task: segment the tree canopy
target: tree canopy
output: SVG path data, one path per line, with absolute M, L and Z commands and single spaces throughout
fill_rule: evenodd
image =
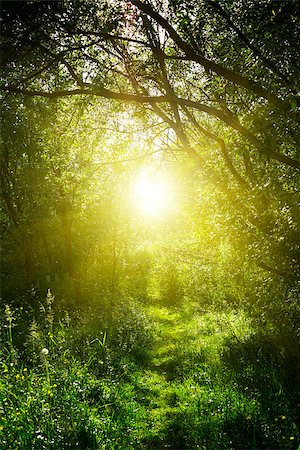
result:
M 130 109 L 136 120 L 150 121 L 157 124 L 156 134 L 162 136 L 163 150 L 173 154 L 184 153 L 195 162 L 202 174 L 230 207 L 234 216 L 249 235 L 262 236 L 267 248 L 262 243 L 254 256 L 259 264 L 265 269 L 289 276 L 299 274 L 299 143 L 299 42 L 299 18 L 297 1 L 281 2 L 275 1 L 247 2 L 247 8 L 240 2 L 197 1 L 143 2 L 137 0 L 115 2 L 100 0 L 95 2 L 83 1 L 57 2 L 4 2 L 2 8 L 3 57 L 2 62 L 2 87 L 4 104 L 14 96 L 56 98 L 78 96 L 90 101 L 100 98 L 112 101 L 116 108 Z M 13 209 L 6 194 L 6 207 L 13 219 Z M 5 175 L 1 174 L 5 194 Z
M 299 131 L 300 91 L 300 19 L 299 0 L 111 0 L 5 1 L 1 1 L 1 106 L 2 110 L 0 182 L 1 272 L 0 363 L 4 376 L 0 381 L 1 412 L 0 441 L 10 448 L 174 448 L 294 448 L 299 435 L 300 318 L 299 289 L 300 277 L 300 136 Z

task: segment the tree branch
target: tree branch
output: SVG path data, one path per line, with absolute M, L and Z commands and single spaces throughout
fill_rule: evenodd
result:
M 295 168 L 300 168 L 300 162 L 285 155 L 281 155 L 270 149 L 265 147 L 263 143 L 247 129 L 231 116 L 227 115 L 223 111 L 207 105 L 190 100 L 176 97 L 168 94 L 159 96 L 148 96 L 125 93 L 109 91 L 103 87 L 97 87 L 89 83 L 82 83 L 80 88 L 72 90 L 66 90 L 49 92 L 45 91 L 29 90 L 20 88 L 13 86 L 4 86 L 0 87 L 3 91 L 17 93 L 29 96 L 38 96 L 52 98 L 56 98 L 77 95 L 91 95 L 98 96 L 110 99 L 120 100 L 145 104 L 169 103 L 175 101 L 179 105 L 193 108 L 218 118 L 234 129 L 247 139 L 256 148 L 270 158 Z
M 139 0 L 130 0 L 132 4 L 136 6 L 141 11 L 148 15 L 167 31 L 170 36 L 180 49 L 182 49 L 187 57 L 203 66 L 207 70 L 211 70 L 226 79 L 244 88 L 253 92 L 260 97 L 267 99 L 271 103 L 283 111 L 289 110 L 289 105 L 274 94 L 261 87 L 259 84 L 249 79 L 206 58 L 196 53 L 192 47 L 184 41 L 166 19 L 165 19 L 158 13 L 152 9 L 149 5 L 144 3 Z
M 250 189 L 250 186 L 248 184 L 235 168 L 228 154 L 224 140 L 205 128 L 199 124 L 193 115 L 188 109 L 189 108 L 184 107 L 184 111 L 189 119 L 198 130 L 199 132 L 212 139 L 218 143 L 221 150 L 221 153 L 228 168 L 231 173 L 236 180 L 242 188 Z
M 207 0 L 210 5 L 217 10 L 217 11 L 226 21 L 231 29 L 234 30 L 244 44 L 252 51 L 254 55 L 261 59 L 264 62 L 265 66 L 278 76 L 282 80 L 287 84 L 291 85 L 290 81 L 276 66 L 273 61 L 263 55 L 261 51 L 256 47 L 238 27 L 234 24 L 229 15 L 222 7 L 217 0 Z

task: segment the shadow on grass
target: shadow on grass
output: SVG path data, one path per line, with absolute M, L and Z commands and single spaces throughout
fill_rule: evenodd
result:
M 280 334 L 268 332 L 264 334 L 260 333 L 248 337 L 245 341 L 239 342 L 233 339 L 227 341 L 222 356 L 222 361 L 226 369 L 237 384 L 251 398 L 255 398 L 260 405 L 261 414 L 260 428 L 264 430 L 264 439 L 257 444 L 258 448 L 282 448 L 297 448 L 296 440 L 300 438 L 300 358 L 299 347 L 294 339 L 284 339 Z M 283 345 L 285 341 L 290 342 L 288 346 Z

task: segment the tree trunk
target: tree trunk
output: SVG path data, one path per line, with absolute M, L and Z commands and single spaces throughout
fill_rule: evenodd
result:
M 68 200 L 64 199 L 62 202 L 60 212 L 63 233 L 65 252 L 65 265 L 66 271 L 70 279 L 76 295 L 77 297 L 81 297 L 81 291 L 80 280 L 77 272 L 75 268 L 73 253 L 72 238 L 72 227 L 71 210 L 71 206 Z

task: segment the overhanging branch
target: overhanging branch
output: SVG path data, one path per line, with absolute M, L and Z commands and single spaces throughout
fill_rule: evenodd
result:
M 142 2 L 139 0 L 130 0 L 132 4 L 136 6 L 141 11 L 146 14 L 167 31 L 169 35 L 180 49 L 183 50 L 187 58 L 202 65 L 207 70 L 211 70 L 229 81 L 255 93 L 258 96 L 266 99 L 275 106 L 284 111 L 289 110 L 289 105 L 272 93 L 263 88 L 256 82 L 249 79 L 202 56 L 195 52 L 195 50 L 181 38 L 181 37 L 165 18 L 163 18 L 160 14 L 153 10 L 151 6 Z
M 257 149 L 271 158 L 285 164 L 295 168 L 300 168 L 300 162 L 285 155 L 282 155 L 264 146 L 262 142 L 246 128 L 242 125 L 233 117 L 216 108 L 194 101 L 177 97 L 169 94 L 157 96 L 140 95 L 111 91 L 102 87 L 97 87 L 88 83 L 82 83 L 82 88 L 70 90 L 52 91 L 30 90 L 12 86 L 2 86 L 1 90 L 8 92 L 17 93 L 32 97 L 39 96 L 49 98 L 57 98 L 78 95 L 89 95 L 118 100 L 143 104 L 148 104 L 153 105 L 159 103 L 168 103 L 175 102 L 179 105 L 193 108 L 206 113 L 219 119 L 235 130 L 243 136 Z

